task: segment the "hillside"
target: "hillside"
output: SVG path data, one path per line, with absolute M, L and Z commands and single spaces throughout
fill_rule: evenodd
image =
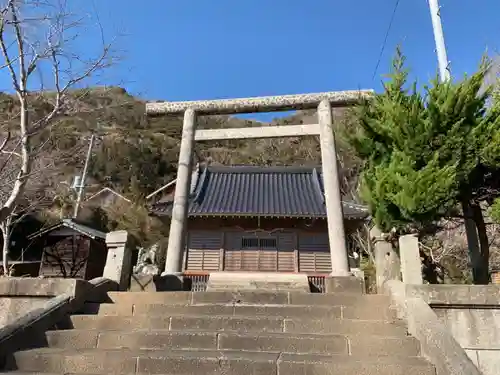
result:
M 130 95 L 122 88 L 95 88 L 87 91 L 76 91 L 72 94 L 71 111 L 60 117 L 52 128 L 38 135 L 35 144 L 46 143 L 36 163 L 40 172 L 30 181 L 31 191 L 42 191 L 49 196 L 64 195 L 73 176 L 82 170 L 89 138 L 92 131 L 99 135 L 94 147 L 89 177 L 92 186 L 88 191 L 89 195 L 102 187 L 107 186 L 127 195 L 146 195 L 175 177 L 182 125 L 182 117 L 177 116 L 150 118 L 145 115 L 144 101 Z M 274 165 L 320 163 L 319 143 L 317 137 L 283 139 L 211 142 L 197 143 L 195 150 L 197 161 L 210 160 L 214 163 Z M 266 125 L 255 121 L 226 116 L 207 116 L 198 118 L 200 128 L 259 126 Z M 4 128 L 8 124 L 15 126 L 16 102 L 12 96 L 0 93 L 0 106 Z M 316 122 L 314 112 L 303 112 L 273 121 L 274 124 L 295 124 Z M 47 96 L 33 98 L 33 118 L 45 113 L 51 108 L 47 104 Z M 342 160 L 349 166 L 347 159 L 348 152 L 341 151 Z
M 78 218 L 97 228 L 104 230 L 127 229 L 139 246 L 149 246 L 156 243 L 164 243 L 168 233 L 168 226 L 156 219 L 149 217 L 147 209 L 140 199 L 175 178 L 182 128 L 182 116 L 173 116 L 152 118 L 145 115 L 145 102 L 128 94 L 124 89 L 115 87 L 74 91 L 69 98 L 65 113 L 59 116 L 51 127 L 35 135 L 32 144 L 36 156 L 22 207 L 30 207 L 30 211 L 37 220 L 32 224 L 24 223 L 16 227 L 12 237 L 16 239 L 16 244 L 11 250 L 11 259 L 18 259 L 24 248 L 26 235 L 63 217 L 71 217 L 76 196 L 70 185 L 74 176 L 82 172 L 91 133 L 97 134 L 90 165 L 86 194 L 90 196 L 105 187 L 111 187 L 139 204 L 110 206 L 103 210 L 93 204 L 83 205 Z M 227 164 L 284 165 L 320 164 L 319 137 L 311 136 L 284 139 L 210 142 L 198 142 L 195 147 L 195 161 Z M 0 93 L 0 120 L 3 128 L 0 136 L 11 129 L 12 135 L 8 149 L 15 149 L 19 110 L 15 96 Z M 198 127 L 203 128 L 266 126 L 261 122 L 226 116 L 204 116 L 198 118 Z M 34 123 L 51 110 L 51 94 L 30 96 L 30 122 Z M 271 123 L 278 125 L 312 123 L 317 122 L 314 111 L 296 113 L 292 116 L 279 118 Z M 16 158 L 10 158 L 5 169 L 0 169 L 0 180 L 13 181 L 17 173 Z M 345 192 L 354 192 L 357 173 L 356 168 L 344 176 Z M 339 156 L 344 167 L 352 166 L 347 147 L 340 147 Z M 11 182 L 0 185 L 0 195 L 5 199 L 12 186 Z M 0 164 L 7 160 L 8 155 L 0 153 Z M 337 126 L 341 126 L 342 112 L 338 112 Z

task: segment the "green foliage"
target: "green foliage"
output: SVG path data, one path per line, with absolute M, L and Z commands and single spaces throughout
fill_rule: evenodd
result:
M 106 137 L 97 148 L 92 163 L 92 177 L 98 181 L 105 181 L 110 187 L 134 194 L 142 193 L 147 194 L 168 181 L 175 173 L 177 165 L 173 163 L 176 153 L 171 151 L 178 149 L 165 137 L 155 137 L 138 135 L 134 137 L 130 135 L 123 136 Z
M 168 238 L 168 233 L 169 225 L 158 218 L 150 216 L 146 206 L 140 202 L 131 203 L 122 201 L 105 208 L 94 208 L 93 213 L 92 222 L 94 226 L 100 223 L 100 229 L 105 231 L 126 230 L 132 237 L 136 245 L 142 247 L 149 247 Z
M 465 196 L 474 198 L 476 192 L 484 187 L 486 173 L 497 168 L 500 164 L 500 110 L 495 104 L 489 111 L 485 110 L 485 103 L 491 91 L 479 94 L 487 66 L 484 62 L 477 73 L 456 83 L 450 82 L 441 83 L 436 79 L 424 87 L 423 94 L 418 93 L 416 83 L 407 88 L 408 72 L 404 66 L 405 60 L 399 49 L 393 61 L 393 70 L 384 86 L 384 92 L 365 102 L 356 110 L 356 123 L 352 124 L 344 135 L 364 162 L 361 183 L 362 196 L 369 206 L 376 222 L 384 231 L 394 227 L 402 229 L 409 224 L 425 224 L 449 214 Z
M 419 170 L 415 169 L 414 165 L 407 155 L 401 152 L 396 152 L 387 164 L 369 166 L 362 174 L 361 196 L 368 204 L 376 223 L 382 228 L 387 230 L 393 227 L 402 227 L 411 222 L 424 222 L 433 218 L 437 215 L 441 215 L 454 206 L 454 201 L 450 197 L 450 193 L 456 192 L 456 166 L 447 166 L 440 168 L 435 159 Z
M 491 217 L 495 222 L 500 223 L 500 200 L 498 197 L 494 202 L 490 208 L 490 209 L 489 213 Z

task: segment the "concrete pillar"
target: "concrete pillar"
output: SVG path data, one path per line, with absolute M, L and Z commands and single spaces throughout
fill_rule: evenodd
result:
M 320 137 L 322 164 L 322 169 L 324 185 L 330 250 L 332 269 L 332 276 L 350 276 L 349 265 L 344 224 L 344 220 L 341 197 L 337 157 L 332 117 L 331 106 L 328 100 L 323 100 L 318 107 L 318 118 L 320 129 Z
M 402 279 L 403 283 L 408 284 L 419 285 L 423 284 L 422 271 L 422 266 L 417 236 L 413 234 L 401 236 L 399 239 L 399 245 L 400 251 Z
M 128 287 L 132 271 L 132 250 L 128 239 L 129 239 L 127 231 L 121 230 L 119 231 L 109 232 L 106 236 L 106 244 L 108 249 L 107 258 L 103 273 L 103 277 L 119 283 L 119 290 L 124 291 L 128 289 Z
M 165 268 L 162 275 L 179 275 L 182 271 L 182 264 L 186 233 L 187 215 L 190 191 L 192 168 L 192 156 L 196 126 L 196 113 L 191 109 L 187 109 L 184 114 L 183 129 L 178 163 L 177 178 L 169 236 Z
M 393 248 L 392 244 L 387 239 L 383 232 L 377 227 L 373 227 L 370 231 L 370 237 L 373 244 L 376 270 L 376 284 L 378 293 L 383 293 L 385 284 L 388 280 L 401 280 L 401 266 L 399 256 Z

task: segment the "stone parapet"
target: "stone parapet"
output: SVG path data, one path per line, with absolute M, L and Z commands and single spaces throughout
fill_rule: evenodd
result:
M 119 286 L 114 282 L 104 278 L 97 278 L 90 281 L 63 279 L 18 279 L 10 278 L 2 280 L 3 284 L 17 285 L 17 287 L 10 286 L 9 293 L 23 293 L 22 296 L 27 297 L 31 295 L 38 303 L 22 311 L 13 319 L 8 320 L 7 324 L 0 326 L 0 369 L 3 369 L 11 358 L 10 356 L 13 352 L 30 348 L 43 344 L 46 339 L 45 332 L 50 328 L 64 323 L 64 319 L 69 313 L 74 312 L 82 308 L 85 302 L 104 302 L 108 291 L 117 290 Z M 51 287 L 40 288 L 40 294 L 36 294 L 36 288 L 45 284 Z M 55 293 L 59 290 L 67 290 L 55 296 L 50 293 Z M 15 299 L 15 295 L 9 295 Z M 31 281 L 32 286 L 28 287 Z
M 125 291 L 128 288 L 132 271 L 132 251 L 127 231 L 122 230 L 107 233 L 106 238 L 106 244 L 108 248 L 107 258 L 103 273 L 103 277 L 117 282 L 121 290 Z
M 454 307 L 475 306 L 487 306 L 500 309 L 500 285 L 434 285 L 428 284 L 426 285 L 406 285 L 406 290 L 408 295 L 414 297 L 419 297 L 432 306 Z
M 88 288 L 88 282 L 81 280 L 57 278 L 24 278 L 6 277 L 0 279 L 0 327 L 8 324 L 32 310 L 43 307 L 51 298 L 61 295 L 65 295 L 74 297 L 85 292 Z
M 386 283 L 386 292 L 391 298 L 393 305 L 396 309 L 399 317 L 405 320 L 408 325 L 408 329 L 409 333 L 420 341 L 422 353 L 436 368 L 436 375 L 494 375 L 490 372 L 483 372 L 482 374 L 468 352 L 462 347 L 448 328 L 425 301 L 418 296 L 408 295 L 405 286 L 402 282 L 395 280 L 391 280 Z
M 500 374 L 500 285 L 406 285 L 406 295 L 410 298 L 422 300 L 429 306 L 437 317 L 484 375 L 495 375 Z
M 13 297 L 54 297 L 63 294 L 76 295 L 79 290 L 86 287 L 88 283 L 83 280 L 59 278 L 23 278 L 7 277 L 5 278 L 0 278 L 0 297 L 4 297 L 8 296 Z

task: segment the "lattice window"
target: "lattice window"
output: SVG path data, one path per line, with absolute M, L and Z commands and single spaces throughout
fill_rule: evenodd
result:
M 269 250 L 277 250 L 277 238 L 267 238 L 247 237 L 243 237 L 241 240 L 241 249 L 244 250 L 258 249 Z

